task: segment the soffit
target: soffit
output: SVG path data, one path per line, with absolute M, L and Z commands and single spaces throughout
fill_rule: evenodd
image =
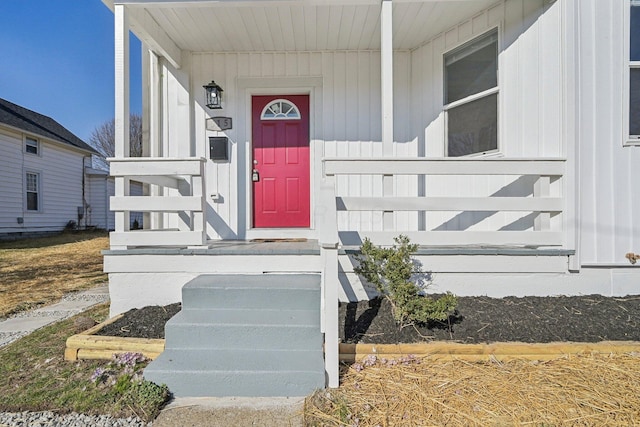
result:
M 221 2 L 217 3 L 191 3 L 187 5 L 174 4 L 161 6 L 135 5 L 135 9 L 143 9 L 166 33 L 181 50 L 198 52 L 312 51 L 333 50 L 376 50 L 380 48 L 380 5 L 371 3 L 346 5 L 335 4 L 271 3 L 267 5 L 252 3 Z M 472 18 L 494 4 L 495 0 L 444 1 L 404 2 L 393 5 L 393 27 L 394 49 L 411 49 L 417 47 L 456 24 Z

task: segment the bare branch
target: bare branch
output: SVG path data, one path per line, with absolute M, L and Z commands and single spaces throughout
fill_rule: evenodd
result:
M 89 143 L 105 157 L 115 157 L 115 119 L 111 119 L 96 127 L 92 132 L 89 139 Z M 130 114 L 130 157 L 142 157 L 142 117 L 138 114 Z

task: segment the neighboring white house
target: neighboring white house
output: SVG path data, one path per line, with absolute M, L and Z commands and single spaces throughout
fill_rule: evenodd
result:
M 300 272 L 321 274 L 323 286 L 323 318 L 329 383 L 337 380 L 335 300 L 370 298 L 371 290 L 354 275 L 352 254 L 365 237 L 386 245 L 398 234 L 406 234 L 421 246 L 418 258 L 433 277 L 433 290 L 468 295 L 640 294 L 640 264 L 631 265 L 624 255 L 640 251 L 640 201 L 636 168 L 640 163 L 640 2 L 636 0 L 326 0 L 252 1 L 102 0 L 115 14 L 116 112 L 116 156 L 110 163 L 116 186 L 113 202 L 117 222 L 104 263 L 110 282 L 112 315 L 133 307 L 179 301 L 181 286 L 202 274 Z M 131 29 L 143 43 L 143 110 L 146 158 L 128 158 L 128 42 Z M 280 238 L 317 240 L 317 251 L 283 251 L 272 257 L 258 249 L 232 252 L 241 242 Z M 222 90 L 222 109 L 208 109 L 203 87 L 214 81 Z M 149 212 L 144 231 L 131 231 L 127 225 L 131 210 Z M 130 197 L 126 184 L 133 179 L 146 183 L 146 197 Z
M 11 238 L 29 236 L 62 231 L 69 222 L 73 221 L 77 224 L 83 224 L 85 204 L 84 199 L 84 161 L 96 151 L 51 118 L 50 118 L 0 98 L 0 238 Z
M 108 164 L 100 156 L 93 156 L 90 163 L 88 163 L 85 169 L 86 180 L 85 185 L 86 214 L 83 222 L 88 226 L 111 231 L 115 229 L 115 213 L 109 209 L 109 198 L 115 194 L 115 182 L 114 178 L 109 176 Z M 142 228 L 143 224 L 143 214 L 140 212 L 130 215 L 130 229 Z M 143 188 L 141 183 L 134 181 L 130 183 L 130 194 L 133 196 L 143 196 Z

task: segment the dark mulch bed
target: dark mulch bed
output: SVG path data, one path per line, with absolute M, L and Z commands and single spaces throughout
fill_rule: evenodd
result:
M 395 325 L 389 301 L 380 299 L 355 303 L 342 304 L 340 308 L 340 330 L 343 340 L 350 343 L 408 343 L 435 340 L 450 340 L 466 343 L 502 342 L 516 341 L 534 343 L 561 341 L 587 342 L 640 340 L 640 296 L 610 298 L 596 295 L 573 297 L 509 297 L 500 299 L 485 297 L 458 297 L 457 313 L 446 322 L 400 328 Z
M 384 298 L 339 305 L 340 333 L 343 342 L 356 343 L 407 343 L 437 340 L 449 340 L 466 343 L 477 343 L 502 341 L 541 342 L 566 341 L 583 342 L 614 341 L 640 341 L 640 296 L 613 298 L 595 295 L 572 297 L 509 297 L 500 299 L 484 297 L 460 297 L 456 314 L 447 322 L 410 326 L 399 328 L 392 317 L 390 304 Z M 124 317 L 101 330 L 100 335 L 164 338 L 164 323 L 180 309 L 180 303 L 163 307 L 147 307 L 127 312 Z
M 181 303 L 177 303 L 165 306 L 150 306 L 139 309 L 132 309 L 125 313 L 123 317 L 112 323 L 107 325 L 99 330 L 95 335 L 107 336 L 130 337 L 160 339 L 164 339 L 164 327 L 166 322 L 181 310 Z

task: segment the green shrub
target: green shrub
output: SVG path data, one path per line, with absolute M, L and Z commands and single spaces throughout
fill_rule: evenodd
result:
M 131 384 L 122 395 L 118 403 L 123 408 L 134 408 L 134 412 L 143 420 L 150 421 L 156 418 L 165 402 L 169 400 L 170 394 L 167 385 L 158 385 L 150 381 L 142 380 L 143 381 L 133 382 Z
M 401 235 L 394 238 L 395 246 L 386 248 L 373 245 L 369 239 L 365 239 L 361 247 L 361 254 L 355 257 L 360 264 L 353 270 L 374 285 L 383 296 L 388 299 L 392 306 L 395 320 L 401 327 L 414 323 L 427 323 L 433 321 L 445 321 L 453 312 L 457 304 L 457 298 L 452 294 L 448 292 L 436 299 L 420 294 L 422 290 L 412 278 L 415 273 L 421 273 L 420 268 L 413 262 L 412 255 L 418 250 L 418 245 L 410 243 L 408 236 Z
M 170 393 L 166 385 L 159 385 L 143 379 L 142 371 L 149 361 L 146 357 L 139 353 L 129 352 L 115 355 L 111 362 L 105 367 L 98 367 L 91 376 L 91 380 L 99 389 L 104 389 L 107 394 L 111 395 L 116 403 L 116 408 L 123 410 L 128 408 L 144 421 L 151 421 L 157 416 L 161 407 L 170 399 Z

